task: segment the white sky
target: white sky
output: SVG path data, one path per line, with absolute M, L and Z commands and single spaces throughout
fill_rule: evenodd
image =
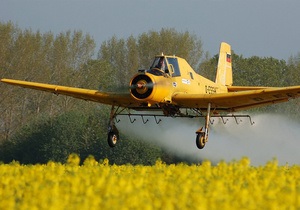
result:
M 225 41 L 231 44 L 234 51 L 247 57 L 254 55 L 265 57 L 271 56 L 280 59 L 287 59 L 292 55 L 296 55 L 300 50 L 300 29 L 299 25 L 300 15 L 300 0 L 159 0 L 44 0 L 0 0 L 0 21 L 4 22 L 11 21 L 23 29 L 39 30 L 44 33 L 50 31 L 56 34 L 70 30 L 80 30 L 91 35 L 100 47 L 101 42 L 110 39 L 114 34 L 119 38 L 126 38 L 131 35 L 137 36 L 142 33 L 151 30 L 159 31 L 162 27 L 167 28 L 174 28 L 180 32 L 188 31 L 197 35 L 203 42 L 205 51 L 209 51 L 211 55 L 217 54 L 220 42 Z

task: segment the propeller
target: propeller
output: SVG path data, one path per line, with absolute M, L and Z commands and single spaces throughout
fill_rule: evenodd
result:
M 149 88 L 153 88 L 154 84 L 155 83 L 150 82 L 152 83 L 148 83 L 143 81 L 139 81 L 138 83 L 130 85 L 129 88 L 130 89 L 142 89 Z
M 141 90 L 141 91 L 146 89 L 153 88 L 155 84 L 151 82 L 152 83 L 148 83 L 140 82 L 140 83 L 128 85 L 117 86 L 113 86 L 108 88 L 104 88 L 99 86 L 98 90 L 100 91 L 111 92 L 127 92 L 128 90 L 132 91 L 130 90 L 136 89 Z
M 139 99 L 144 99 L 151 95 L 154 85 L 153 81 L 149 76 L 144 74 L 139 74 L 141 75 L 138 75 L 131 80 L 130 87 L 131 94 L 135 97 Z
M 172 83 L 170 82 L 166 82 L 166 77 L 160 76 L 156 78 L 156 75 L 152 76 L 152 74 L 139 74 L 132 78 L 130 82 L 129 86 L 117 86 L 113 87 L 110 91 L 117 92 L 124 92 L 129 90 L 132 95 L 137 99 L 138 99 L 142 100 L 147 98 L 152 94 L 154 89 L 155 89 L 155 86 L 160 87 L 164 86 L 168 86 Z

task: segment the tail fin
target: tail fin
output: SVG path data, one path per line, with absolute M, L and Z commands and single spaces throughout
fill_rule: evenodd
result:
M 228 44 L 224 42 L 222 42 L 220 46 L 219 58 L 218 62 L 216 78 L 215 82 L 222 85 L 231 86 L 233 83 L 232 73 L 231 54 L 231 46 Z

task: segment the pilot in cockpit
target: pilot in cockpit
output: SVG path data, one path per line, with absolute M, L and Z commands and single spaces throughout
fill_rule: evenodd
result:
M 154 67 L 157 68 L 158 68 L 164 71 L 165 69 L 165 64 L 164 59 L 162 56 L 159 60 L 158 64 Z
M 155 66 L 155 68 L 157 68 L 161 70 L 166 73 L 169 73 L 169 71 L 168 71 L 166 63 L 164 57 L 160 57 L 158 62 Z
M 150 68 L 147 72 L 155 75 L 161 76 L 166 74 L 170 74 L 169 73 L 166 61 L 164 57 L 156 57 L 153 63 Z

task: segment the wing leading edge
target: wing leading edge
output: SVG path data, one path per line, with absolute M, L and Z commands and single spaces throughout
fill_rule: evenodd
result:
M 266 88 L 256 87 L 252 89 L 249 87 L 243 91 L 238 91 L 244 88 L 233 88 L 237 92 L 232 92 L 217 94 L 197 94 L 175 93 L 172 98 L 172 102 L 180 107 L 187 108 L 195 108 L 206 109 L 208 104 L 211 103 L 212 109 L 222 111 L 238 111 L 261 106 L 284 102 L 288 101 L 288 100 L 300 97 L 300 86 L 289 86 L 291 87 L 273 88 Z M 126 107 L 135 107 L 139 106 L 138 102 L 129 93 L 118 93 L 102 92 L 95 90 L 72 87 L 55 85 L 8 79 L 1 79 L 1 82 L 32 89 L 70 96 L 76 98 L 111 105 L 116 105 Z
M 291 87 L 273 88 L 267 88 L 263 89 L 242 91 L 217 94 L 188 94 L 180 93 L 174 94 L 172 99 L 177 105 L 182 107 L 199 108 L 207 108 L 208 103 L 211 103 L 213 109 L 221 111 L 238 111 L 256 107 L 274 104 L 283 102 L 296 98 L 300 97 L 300 86 L 289 86 Z
M 97 90 L 85 89 L 65 86 L 61 86 L 42 83 L 38 83 L 18 80 L 5 79 L 1 79 L 1 82 L 7 83 L 13 85 L 20 86 L 26 88 L 34 89 L 49 92 L 56 94 L 66 95 L 72 97 L 95 102 L 111 105 L 117 105 L 127 107 L 131 106 L 135 106 L 136 101 L 131 97 L 130 93 L 115 93 L 101 92 Z

